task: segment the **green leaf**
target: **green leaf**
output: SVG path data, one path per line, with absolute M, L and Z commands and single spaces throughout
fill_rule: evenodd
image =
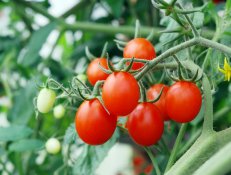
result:
M 33 130 L 25 126 L 15 125 L 11 125 L 11 126 L 3 128 L 4 127 L 0 127 L 0 141 L 13 141 L 21 139 L 26 137 L 32 134 Z
M 21 140 L 13 143 L 9 146 L 9 151 L 20 152 L 30 151 L 34 151 L 42 149 L 44 145 L 44 142 L 40 140 L 36 139 L 23 139 L 25 140 Z
M 46 42 L 47 38 L 52 30 L 55 28 L 56 24 L 55 22 L 52 22 L 41 28 L 33 33 L 24 53 L 19 57 L 18 62 L 24 66 L 31 66 L 38 62 L 40 57 L 39 56 L 39 52 L 45 42 Z
M 17 47 L 15 48 L 19 47 L 19 38 L 15 37 L 5 36 L 0 36 L 0 44 L 1 42 L 0 49 L 0 53 L 5 51 L 8 50 L 12 49 L 13 47 Z
M 195 12 L 193 15 L 193 19 L 192 20 L 194 25 L 197 26 L 203 26 L 204 17 L 204 13 L 200 12 Z
M 64 136 L 64 142 L 63 140 L 64 144 L 70 144 L 74 142 L 76 140 L 77 136 L 76 129 L 75 130 L 75 125 L 72 123 L 67 129 Z
M 160 38 L 159 39 L 161 46 L 161 51 L 164 51 L 173 45 L 177 44 L 181 39 L 178 39 L 179 35 L 181 34 L 173 32 L 175 33 L 165 33 L 161 34 Z M 169 30 L 178 29 L 180 27 L 177 23 L 177 22 L 173 20 L 173 19 L 168 16 L 163 18 L 162 18 L 160 22 L 161 25 L 166 26 L 166 30 L 168 31 Z M 176 38 L 177 40 L 175 40 Z M 167 43 L 169 44 L 166 44 Z
M 231 0 L 227 0 L 226 2 L 226 6 L 225 7 L 227 13 L 231 11 Z
M 34 109 L 33 100 L 36 95 L 36 92 L 37 90 L 34 82 L 30 81 L 29 81 L 27 85 L 19 90 L 15 96 L 13 100 L 13 105 L 8 114 L 8 118 L 11 122 L 19 124 L 26 124 L 29 120 L 32 115 L 33 117 Z
M 112 146 L 116 143 L 117 139 L 119 136 L 119 132 L 117 129 L 114 134 L 110 140 L 104 144 L 99 146 L 96 146 L 84 145 L 83 151 L 79 157 L 77 159 L 73 169 L 74 173 L 72 174 L 78 174 L 83 175 L 81 174 L 93 175 L 95 171 L 100 164 L 103 160 Z
M 105 3 L 113 15 L 117 18 L 118 18 L 120 17 L 122 13 L 124 0 L 115 0 L 117 1 L 113 0 L 104 0 Z

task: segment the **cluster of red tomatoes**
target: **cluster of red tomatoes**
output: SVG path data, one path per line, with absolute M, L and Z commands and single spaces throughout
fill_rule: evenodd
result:
M 117 118 L 125 116 L 127 119 L 126 127 L 131 138 L 138 144 L 144 146 L 149 146 L 155 144 L 162 136 L 164 128 L 164 121 L 171 120 L 181 123 L 191 122 L 196 117 L 200 110 L 202 101 L 201 93 L 199 89 L 193 82 L 179 81 L 169 87 L 163 84 L 156 84 L 149 88 L 146 95 L 149 100 L 152 100 L 158 96 L 162 88 L 163 88 L 161 96 L 157 102 L 153 103 L 146 101 L 139 102 L 140 96 L 140 88 L 138 83 L 132 74 L 124 71 L 118 71 L 114 72 L 109 75 L 102 71 L 99 67 L 99 63 L 107 69 L 106 58 L 99 58 L 92 61 L 88 67 L 87 74 L 89 82 L 93 85 L 99 80 L 105 80 L 102 89 L 102 94 L 103 104 L 96 98 L 82 103 L 77 112 L 75 122 L 77 131 L 81 139 L 85 142 L 91 145 L 97 145 L 102 144 L 109 140 L 114 132 L 117 124 Z M 124 58 L 131 58 L 133 57 L 141 59 L 151 60 L 156 57 L 155 49 L 149 41 L 143 38 L 136 38 L 127 43 L 123 54 Z M 137 70 L 143 66 L 143 63 L 134 63 L 132 67 L 133 70 Z

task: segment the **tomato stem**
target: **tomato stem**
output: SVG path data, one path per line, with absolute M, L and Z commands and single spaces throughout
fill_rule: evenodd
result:
M 136 20 L 135 31 L 134 38 L 136 38 L 140 37 L 140 24 L 139 20 Z
M 108 43 L 107 41 L 104 45 L 102 52 L 100 57 L 102 58 L 106 57 L 107 50 L 108 44 Z
M 146 90 L 142 82 L 139 82 L 140 88 L 141 102 L 146 102 L 147 100 L 146 94 Z
M 93 61 L 91 60 L 96 59 L 96 55 L 95 57 L 90 51 L 87 45 L 85 48 L 85 53 L 87 57 L 89 60 L 89 61 Z
M 193 33 L 194 37 L 199 37 L 200 35 L 193 23 L 189 16 L 187 14 L 183 14 L 191 28 Z M 183 8 L 179 3 L 175 4 L 181 9 L 183 9 Z
M 202 84 L 204 95 L 205 112 L 204 116 L 204 120 L 202 134 L 207 134 L 208 132 L 212 132 L 213 130 L 213 101 L 212 96 L 210 83 L 206 74 L 204 72 L 202 80 Z
M 158 163 L 152 152 L 150 148 L 146 147 L 143 147 L 144 149 L 147 153 L 152 162 L 153 165 L 156 172 L 156 175 L 161 175 L 161 171 L 160 171 Z
M 176 159 L 177 153 L 180 147 L 180 144 L 182 140 L 186 130 L 187 126 L 187 124 L 182 124 L 180 128 L 180 130 L 177 137 L 173 148 L 168 161 L 165 171 L 166 173 L 169 170 L 174 163 Z
M 92 96 L 99 96 L 100 94 L 100 88 L 104 82 L 104 80 L 100 80 L 102 81 L 97 81 L 94 87 L 92 92 Z
M 64 18 L 60 17 L 61 18 L 56 18 L 48 13 L 42 6 L 36 5 L 32 3 L 25 1 L 19 0 L 15 0 L 13 1 L 19 5 L 23 5 L 41 14 L 49 19 L 53 21 L 57 21 L 59 24 L 63 26 L 65 30 L 72 30 L 74 31 L 79 30 L 83 30 L 87 32 L 101 32 L 105 34 L 108 34 L 113 35 L 119 33 L 121 33 L 126 34 L 131 36 L 134 35 L 134 27 L 132 26 L 118 26 L 118 27 L 110 25 L 88 22 L 77 21 L 73 24 L 69 24 L 65 22 Z M 147 35 L 152 31 L 150 30 L 154 30 L 154 37 L 157 38 L 161 35 L 160 31 L 164 28 L 154 27 L 147 27 L 142 26 L 140 33 L 142 35 Z M 214 32 L 206 29 L 204 33 L 203 31 L 203 36 L 210 38 L 212 38 L 214 34 Z M 161 5 L 160 4 L 160 8 L 166 8 Z M 152 0 L 152 3 L 156 3 Z

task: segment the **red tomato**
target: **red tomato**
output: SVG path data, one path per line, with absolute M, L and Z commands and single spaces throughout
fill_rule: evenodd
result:
M 163 88 L 163 89 L 160 99 L 156 102 L 154 103 L 158 108 L 160 111 L 162 115 L 164 120 L 166 121 L 169 120 L 165 106 L 165 97 L 169 88 L 169 87 L 163 84 L 156 84 L 149 88 L 149 90 L 147 92 L 147 98 L 150 100 L 154 100 L 159 94 L 162 88 Z
M 133 165 L 136 166 L 142 166 L 144 164 L 145 160 L 142 156 L 135 156 L 133 159 Z
M 102 93 L 102 97 L 105 105 L 109 112 L 115 115 L 119 116 L 123 116 L 127 115 L 134 110 L 138 103 L 140 93 L 139 88 L 139 86 L 136 79 L 130 74 L 126 72 L 115 72 L 111 74 L 110 74 L 108 78 L 106 80 L 103 86 Z
M 161 137 L 163 133 L 164 127 L 164 123 L 160 112 L 158 108 L 153 104 L 146 102 L 139 104 L 132 113 L 129 114 L 127 123 L 128 129 L 128 131 L 133 140 L 138 144 L 144 146 L 150 146 L 156 143 Z
M 154 48 L 152 44 L 147 40 L 144 38 L 135 38 L 127 43 L 126 47 L 124 48 L 123 57 L 126 58 L 136 58 L 140 59 L 151 60 L 156 57 L 156 53 Z M 135 70 L 139 69 L 139 68 L 143 67 L 144 64 L 142 63 L 133 63 L 132 69 Z
M 94 84 L 99 80 L 105 80 L 109 75 L 104 72 L 100 69 L 99 64 L 103 67 L 107 69 L 108 69 L 107 62 L 108 61 L 104 58 L 96 58 L 98 59 L 94 59 L 89 65 L 87 69 L 87 76 L 89 81 L 92 85 L 96 85 Z
M 80 106 L 76 114 L 75 122 L 76 130 L 79 136 L 82 140 L 88 144 L 93 145 L 97 145 L 105 143 L 106 141 L 110 139 L 113 134 L 115 130 L 117 121 L 117 117 L 113 115 L 108 114 L 107 112 L 99 101 L 98 99 L 94 99 L 89 101 L 84 101 Z
M 172 85 L 169 89 L 166 95 L 166 105 L 167 113 L 170 118 L 171 119 L 177 122 L 182 123 L 190 122 L 191 121 L 196 117 L 200 110 L 202 102 L 202 98 L 201 93 L 199 89 L 194 83 L 190 82 L 183 81 L 179 81 Z
M 151 163 L 149 166 L 148 164 L 144 170 L 144 173 L 148 175 L 149 173 L 150 175 L 153 170 L 153 165 Z

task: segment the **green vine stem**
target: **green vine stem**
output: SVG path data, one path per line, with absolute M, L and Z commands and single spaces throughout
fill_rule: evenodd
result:
M 204 120 L 202 134 L 206 134 L 212 132 L 213 130 L 213 101 L 212 96 L 210 83 L 207 76 L 205 75 L 207 74 L 203 74 L 202 83 L 203 90 L 204 94 L 204 99 L 205 109 Z
M 86 22 L 76 21 L 75 23 L 71 24 L 67 24 L 63 18 L 56 18 L 48 13 L 43 7 L 33 4 L 32 3 L 20 0 L 14 0 L 14 3 L 16 3 L 19 5 L 23 5 L 30 8 L 46 17 L 52 21 L 56 21 L 60 23 L 65 29 L 70 30 L 83 30 L 86 32 L 101 32 L 105 34 L 113 35 L 119 33 L 121 33 L 132 36 L 134 35 L 134 27 L 132 26 L 115 26 L 104 24 L 94 23 L 90 22 Z M 163 28 L 157 27 L 146 27 L 142 26 L 140 30 L 140 35 L 145 36 L 149 35 L 152 29 L 154 34 L 154 38 L 158 38 L 160 35 Z M 214 32 L 210 30 L 206 29 L 201 35 L 207 38 L 212 38 L 214 34 Z
M 156 172 L 156 175 L 161 175 L 161 171 L 160 171 L 158 163 L 152 152 L 150 148 L 146 147 L 143 147 L 144 149 L 147 153 L 151 160 L 153 165 Z
M 207 135 L 201 135 L 189 150 L 175 163 L 169 171 L 167 171 L 166 175 L 171 175 L 175 174 L 179 175 L 192 174 L 196 170 L 206 161 L 212 156 L 221 148 L 226 144 L 231 141 L 231 127 L 227 129 L 219 132 L 214 132 Z
M 187 140 L 187 142 L 180 150 L 177 155 L 178 158 L 182 156 L 193 144 L 198 138 L 201 134 L 201 129 L 198 129 L 195 133 L 191 134 L 189 140 Z
M 143 84 L 143 82 L 141 82 L 139 83 L 140 87 L 140 92 L 141 98 L 141 102 L 146 102 L 147 100 L 146 94 L 146 90 Z
M 231 149 L 231 143 L 229 143 L 225 146 L 219 151 L 214 155 L 199 168 L 194 174 L 195 175 L 200 175 L 205 173 L 206 171 L 206 175 L 217 175 L 226 174 L 230 172 L 231 168 L 230 164 L 231 160 L 231 154 L 229 154 L 229 153 Z M 212 165 L 214 166 L 211 166 Z
M 180 144 L 185 133 L 187 126 L 187 124 L 182 124 L 180 128 L 180 130 L 177 137 L 173 148 L 167 164 L 165 171 L 166 173 L 169 170 L 174 163 L 176 159 L 177 154 L 179 150 Z
M 199 37 L 200 36 L 197 30 L 189 16 L 187 14 L 183 14 L 188 22 L 188 23 L 190 26 L 192 30 L 192 32 L 194 36 L 195 37 Z M 183 9 L 181 5 L 178 3 L 176 4 L 182 9 Z
M 167 155 L 170 155 L 170 151 L 168 147 L 164 138 L 165 137 L 162 137 L 158 144 L 161 148 L 162 149 L 164 150 Z
M 92 96 L 96 96 L 100 95 L 100 87 L 103 85 L 104 81 L 105 80 L 99 80 L 101 81 L 97 81 L 94 87 L 92 92 Z
M 169 57 L 180 51 L 184 49 L 192 46 L 196 44 L 197 43 L 197 39 L 195 38 L 190 40 L 189 40 L 181 44 L 171 48 L 166 51 L 152 60 L 147 63 L 145 68 L 138 74 L 137 73 L 136 79 L 138 80 L 140 79 L 151 69 L 164 59 Z
M 142 78 L 144 74 L 145 74 L 156 65 L 164 59 L 175 54 L 180 51 L 192 46 L 196 45 L 197 44 L 206 47 L 208 47 L 216 49 L 229 55 L 231 55 L 231 48 L 228 47 L 224 45 L 207 39 L 202 37 L 197 37 L 199 38 L 194 38 L 178 45 L 169 49 L 151 61 L 149 61 L 145 68 L 136 76 L 136 79 L 138 79 Z

